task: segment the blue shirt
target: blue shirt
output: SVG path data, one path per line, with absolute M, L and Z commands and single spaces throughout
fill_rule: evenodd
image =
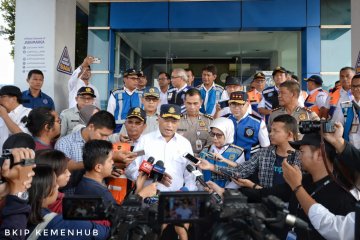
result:
M 22 105 L 25 107 L 33 109 L 41 107 L 45 107 L 55 110 L 55 108 L 54 103 L 52 98 L 41 91 L 38 97 L 33 97 L 31 94 L 30 90 L 27 90 L 22 92 Z
M 111 202 L 112 204 L 116 204 L 116 202 L 114 198 L 110 192 L 105 186 L 94 180 L 90 178 L 83 176 L 82 180 L 80 182 L 76 188 L 75 193 L 77 195 L 86 195 L 101 196 L 103 199 L 105 203 Z

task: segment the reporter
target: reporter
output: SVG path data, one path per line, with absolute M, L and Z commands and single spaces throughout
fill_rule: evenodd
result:
M 111 228 L 88 221 L 64 220 L 62 216 L 52 212 L 48 209 L 49 205 L 56 201 L 59 186 L 56 181 L 56 175 L 49 166 L 42 165 L 35 168 L 35 175 L 32 186 L 29 190 L 29 202 L 31 206 L 31 209 L 29 217 L 29 228 L 31 232 L 29 239 L 33 239 L 35 237 L 40 240 L 43 239 L 54 239 L 78 239 L 76 240 L 85 239 L 108 239 Z M 41 229 L 46 229 L 46 232 L 42 231 L 35 232 Z M 41 224 L 46 225 L 41 227 Z M 75 235 L 71 235 L 72 232 Z
M 5 199 L 6 203 L 5 207 L 2 210 L 2 223 L 0 229 L 0 239 L 23 239 L 26 237 L 22 235 L 10 236 L 10 232 L 21 229 L 26 229 L 27 221 L 27 217 L 30 211 L 30 207 L 26 198 L 27 194 L 26 190 L 31 186 L 32 180 L 34 173 L 33 169 L 35 165 L 26 166 L 16 165 L 10 168 L 10 160 L 6 159 L 1 169 L 1 176 L 6 179 L 6 183 L 2 184 L 5 190 L 1 195 L 7 195 Z M 30 149 L 20 148 L 13 148 L 11 152 L 14 158 L 14 163 L 18 163 L 25 158 L 34 158 L 34 151 Z

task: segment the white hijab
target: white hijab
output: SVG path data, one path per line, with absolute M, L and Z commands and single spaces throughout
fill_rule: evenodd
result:
M 233 121 L 227 118 L 221 117 L 219 118 L 214 119 L 210 126 L 210 129 L 214 127 L 220 130 L 224 134 L 225 138 L 225 144 L 229 144 L 233 143 L 234 139 L 234 126 Z

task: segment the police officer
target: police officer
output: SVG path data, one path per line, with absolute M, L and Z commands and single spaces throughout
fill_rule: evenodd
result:
M 276 67 L 273 71 L 272 76 L 275 83 L 275 85 L 270 87 L 265 88 L 262 93 L 263 97 L 261 101 L 258 105 L 258 109 L 259 113 L 266 116 L 266 120 L 268 120 L 268 116 L 272 113 L 272 110 L 279 107 L 278 93 L 280 84 L 286 81 L 287 79 L 287 72 L 285 68 L 281 67 Z M 299 106 L 303 106 L 304 102 L 304 99 L 300 95 L 299 93 L 298 98 Z
M 183 136 L 190 141 L 193 151 L 196 155 L 201 152 L 201 151 L 206 145 L 210 145 L 212 143 L 212 139 L 209 134 L 209 127 L 213 119 L 211 116 L 200 113 L 200 108 L 202 104 L 201 94 L 198 89 L 193 88 L 189 90 L 185 93 L 185 100 L 186 114 L 182 115 L 179 127 L 177 131 L 179 134 Z
M 239 91 L 237 92 L 233 92 L 230 96 L 229 103 L 231 114 L 227 117 L 232 120 L 235 128 L 234 140 L 234 144 L 243 148 L 245 155 L 245 160 L 249 160 L 251 155 L 257 151 L 262 147 L 268 147 L 270 144 L 269 140 L 268 133 L 265 123 L 262 118 L 256 115 L 252 114 L 252 110 L 248 101 L 248 97 L 246 92 Z
M 269 118 L 268 128 L 269 130 L 274 118 L 279 115 L 288 114 L 292 116 L 296 119 L 298 123 L 305 120 L 320 120 L 317 114 L 312 111 L 308 108 L 299 106 L 298 101 L 299 96 L 300 92 L 300 86 L 297 82 L 291 81 L 287 81 L 281 84 L 280 83 L 278 100 L 281 107 L 279 107 L 273 110 Z
M 327 94 L 322 88 L 323 81 L 321 77 L 316 75 L 313 75 L 308 78 L 304 79 L 307 83 L 307 87 L 309 91 L 309 94 L 304 103 L 305 107 L 309 108 L 319 116 L 320 116 L 320 109 L 324 107 L 327 96 Z
M 95 101 L 96 96 L 93 89 L 90 87 L 80 87 L 75 98 L 76 102 L 76 106 L 68 109 L 63 110 L 60 115 L 61 121 L 61 136 L 64 136 L 69 134 L 72 133 L 73 128 L 79 124 L 80 122 L 80 109 L 86 105 L 93 105 Z
M 112 91 L 109 98 L 108 102 L 107 111 L 114 115 L 116 123 L 116 129 L 113 131 L 116 133 L 120 131 L 122 125 L 125 121 L 128 112 L 130 108 L 136 107 L 140 107 L 141 101 L 141 95 L 137 90 L 140 73 L 133 69 L 128 69 L 124 74 L 124 87 Z

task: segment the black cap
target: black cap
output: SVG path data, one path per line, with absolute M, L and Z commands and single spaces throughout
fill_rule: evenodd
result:
M 15 96 L 20 100 L 21 100 L 22 94 L 19 88 L 15 86 L 11 85 L 5 85 L 7 86 L 3 86 L 0 90 L 0 96 L 7 95 L 11 96 Z
M 248 98 L 248 96 L 246 92 L 240 91 L 236 91 L 238 92 L 232 92 L 230 95 L 229 101 L 228 102 L 230 103 L 235 102 L 241 104 L 245 104 L 247 102 Z
M 265 79 L 265 74 L 263 72 L 259 72 L 255 74 L 253 78 L 253 80 L 258 79 L 258 78 Z
M 138 72 L 138 76 L 141 77 L 145 77 L 145 76 L 142 70 L 139 70 Z
M 227 75 L 225 82 L 225 86 L 232 85 L 240 85 L 240 79 L 236 77 L 228 76 Z
M 133 117 L 135 117 L 141 120 L 142 121 L 146 122 L 146 112 L 142 109 L 139 107 L 133 107 L 135 108 L 131 108 L 128 112 L 126 119 Z
M 14 134 L 7 138 L 3 145 L 3 149 L 22 148 L 29 148 L 33 150 L 35 150 L 35 143 L 32 137 L 28 134 L 22 132 Z
M 93 88 L 89 87 L 82 87 L 78 90 L 77 95 L 77 96 L 82 95 L 89 95 L 95 98 L 96 96 L 94 92 Z
M 140 77 L 139 72 L 138 73 L 135 69 L 131 68 L 132 69 L 127 69 L 124 73 L 124 77 L 131 76 L 129 75 L 134 75 L 139 77 L 139 75 Z
M 181 110 L 180 106 L 172 104 L 162 104 L 160 108 L 160 116 L 163 118 L 167 118 L 171 117 L 179 120 L 181 117 Z
M 324 84 L 323 83 L 323 81 L 321 77 L 317 75 L 313 75 L 308 78 L 303 79 L 306 81 L 312 81 L 320 85 Z
M 280 66 L 276 67 L 273 71 L 272 76 L 274 76 L 277 72 L 286 73 L 287 73 L 287 70 L 284 68 Z
M 301 140 L 297 141 L 289 142 L 290 145 L 295 149 L 299 150 L 300 146 L 304 145 L 308 145 L 313 146 L 320 147 L 321 137 L 319 133 L 308 133 L 310 134 L 305 134 Z

